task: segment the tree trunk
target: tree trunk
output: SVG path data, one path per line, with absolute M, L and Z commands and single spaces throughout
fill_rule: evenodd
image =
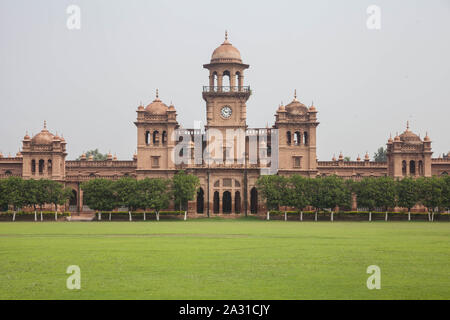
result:
M 372 220 L 372 213 L 373 212 L 369 211 L 369 222 L 373 221 Z
M 187 219 L 187 211 L 185 211 L 184 217 L 184 221 L 188 220 Z
M 143 218 L 145 222 L 146 220 L 146 212 L 144 210 Z
M 267 219 L 269 222 L 270 218 L 270 211 L 267 211 Z
M 385 221 L 388 221 L 388 213 L 386 210 L 385 215 Z
M 333 211 L 331 211 L 331 215 L 330 219 L 332 223 L 334 221 L 333 218 L 334 218 L 333 215 Z
M 99 221 L 101 221 L 101 212 L 98 212 Z
M 14 209 L 13 216 L 13 220 L 11 221 L 15 221 L 16 212 Z
M 301 211 L 300 216 L 300 221 L 303 221 L 303 211 Z
M 315 212 L 315 220 L 317 223 L 318 214 L 317 209 Z
M 429 211 L 427 212 L 428 218 L 429 223 L 431 220 L 430 216 L 430 212 Z
M 411 221 L 410 209 L 409 211 L 408 209 L 408 221 Z
M 37 219 L 37 212 L 35 209 L 34 214 L 34 220 L 36 223 Z
M 287 213 L 285 210 L 284 214 L 284 218 L 286 222 L 287 220 Z
M 43 221 L 43 217 L 42 210 L 41 208 L 40 214 L 40 218 L 41 222 Z
M 159 220 L 159 211 L 156 211 L 156 218 L 158 222 Z M 180 206 L 181 206 L 181 205 L 180 204 Z
M 55 221 L 57 221 L 57 210 L 55 210 Z
M 127 212 L 129 213 L 129 221 L 132 221 L 131 211 Z

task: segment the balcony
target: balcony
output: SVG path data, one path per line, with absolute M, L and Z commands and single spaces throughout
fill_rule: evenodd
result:
M 250 86 L 203 86 L 203 97 L 220 96 L 232 96 L 245 97 L 247 100 L 250 95 L 251 95 L 251 91 Z

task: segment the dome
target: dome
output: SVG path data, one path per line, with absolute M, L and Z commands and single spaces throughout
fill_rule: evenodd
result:
M 241 55 L 240 54 L 239 50 L 232 45 L 228 40 L 228 36 L 226 31 L 225 36 L 225 40 L 219 47 L 215 49 L 211 57 L 211 63 L 242 63 Z
M 51 145 L 53 141 L 54 135 L 47 130 L 46 126 L 46 122 L 44 120 L 44 128 L 37 134 L 31 139 L 32 144 L 43 145 Z
M 159 99 L 158 90 L 157 88 L 156 93 L 156 98 L 145 108 L 145 112 L 155 115 L 166 115 L 166 113 L 168 109 L 167 105 L 166 105 Z
M 310 110 L 305 105 L 297 100 L 296 90 L 295 89 L 294 97 L 293 101 L 287 105 L 286 106 L 285 108 L 288 113 L 291 114 L 296 115 L 305 114 Z
M 407 128 L 399 137 L 402 142 L 414 144 L 421 143 L 421 141 L 420 137 L 411 131 L 409 129 L 409 122 L 407 122 Z

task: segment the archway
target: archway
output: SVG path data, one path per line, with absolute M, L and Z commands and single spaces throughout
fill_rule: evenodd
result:
M 217 214 L 217 212 L 218 214 L 220 209 L 219 200 L 219 192 L 217 191 L 214 192 L 213 203 L 213 212 Z
M 250 201 L 250 207 L 251 213 L 256 214 L 258 210 L 258 195 L 257 190 L 254 186 L 251 190 Z
M 407 165 L 405 160 L 403 160 L 402 163 L 402 175 L 405 176 L 406 176 L 407 169 Z
M 231 194 L 229 191 L 225 191 L 223 194 L 222 202 L 222 212 L 225 213 L 231 213 L 232 205 Z
M 241 192 L 237 191 L 235 193 L 235 206 L 234 210 L 236 214 L 240 213 L 241 211 L 241 200 L 240 193 Z
M 69 201 L 69 205 L 72 206 L 76 206 L 78 202 L 77 199 L 77 192 L 76 190 L 72 190 L 70 199 Z
M 411 160 L 410 163 L 410 175 L 415 175 L 416 171 L 415 161 L 413 160 Z
M 201 187 L 197 193 L 197 213 L 201 213 L 202 215 L 204 212 L 204 192 L 202 188 Z

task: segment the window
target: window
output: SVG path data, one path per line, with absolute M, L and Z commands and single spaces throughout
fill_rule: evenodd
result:
M 152 167 L 154 168 L 158 168 L 159 166 L 159 156 L 152 156 L 151 159 Z
M 293 159 L 293 167 L 296 168 L 300 168 L 301 166 L 301 157 L 299 156 L 294 156 Z

